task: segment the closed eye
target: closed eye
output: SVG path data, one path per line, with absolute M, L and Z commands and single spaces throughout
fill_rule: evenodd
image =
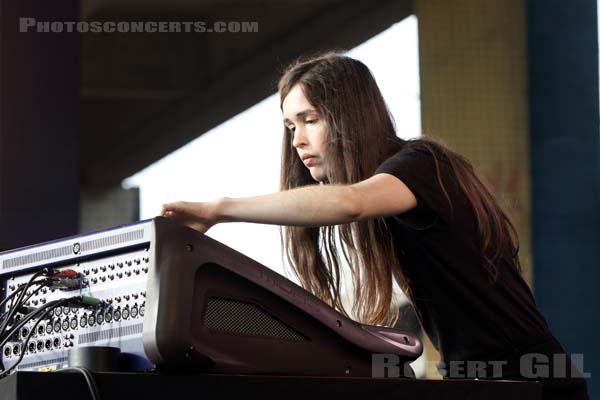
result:
M 308 124 L 313 124 L 319 121 L 317 120 L 319 119 L 314 119 L 310 120 L 307 120 L 303 123 Z M 292 132 L 296 131 L 294 126 L 287 126 L 287 130 L 288 129 Z

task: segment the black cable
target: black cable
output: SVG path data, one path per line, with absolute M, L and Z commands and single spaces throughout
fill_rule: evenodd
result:
M 75 301 L 81 297 L 76 295 L 76 297 L 68 298 L 55 301 L 47 304 L 43 307 L 37 310 L 31 314 L 36 314 L 42 310 L 45 310 L 44 314 L 36 321 L 24 342 L 21 349 L 21 353 L 19 359 L 9 368 L 0 373 L 0 380 L 6 376 L 14 369 L 15 369 L 22 360 L 25 354 L 25 350 L 32 336 L 40 322 L 54 309 L 67 303 Z
M 49 307 L 53 307 L 58 302 L 59 302 L 65 299 L 59 299 L 61 300 L 56 300 L 49 303 L 33 311 L 20 320 L 17 324 L 12 327 L 10 331 L 3 336 L 0 336 L 0 348 L 2 348 L 11 338 L 14 334 L 18 331 L 26 324 L 38 315 Z
M 25 325 L 34 318 L 49 307 L 58 308 L 53 306 L 58 302 L 65 300 L 70 301 L 74 305 L 84 307 L 96 306 L 103 303 L 97 299 L 96 299 L 85 296 L 77 295 L 69 298 L 56 300 L 50 302 L 39 308 L 38 308 L 27 314 L 15 325 L 12 326 L 9 332 L 0 335 L 0 349 L 9 341 L 13 335 L 17 332 Z M 45 313 L 42 317 L 40 317 L 38 322 L 36 322 L 35 327 L 49 314 Z M 96 300 L 95 301 L 90 302 L 90 300 Z
M 45 307 L 41 307 L 32 313 L 26 314 L 23 319 L 14 323 L 12 321 L 6 324 L 6 326 L 4 330 L 0 332 L 0 340 L 3 340 L 3 338 L 9 338 L 19 329 L 24 325 L 23 320 L 29 321 L 34 314 Z M 35 282 L 41 282 L 42 285 L 31 294 L 28 296 L 31 297 L 32 296 L 43 287 L 44 287 L 48 280 L 41 280 Z M 11 304 L 12 309 L 18 310 L 22 307 L 18 304 Z M 6 330 L 10 325 L 10 330 L 9 328 L 8 333 Z M 2 341 L 5 345 L 6 340 Z M 0 348 L 4 345 L 0 344 Z M 14 328 L 19 327 L 16 329 Z
M 26 293 L 28 288 L 34 284 L 47 281 L 46 279 L 35 281 L 36 278 L 41 275 L 49 272 L 47 268 L 45 268 L 33 274 L 28 283 L 19 287 L 9 296 L 0 303 L 0 308 L 5 305 L 8 300 L 11 299 L 10 309 L 9 313 L 5 313 L 0 316 L 0 338 L 3 337 L 5 331 L 8 326 L 12 324 L 12 321 L 20 304 L 23 300 L 23 298 Z M 5 370 L 4 363 L 0 359 L 0 370 Z M 18 292 L 19 296 L 17 301 L 15 301 L 15 297 Z
M 92 400 L 100 400 L 99 392 L 95 381 L 92 374 L 87 368 L 74 366 L 70 367 L 57 371 L 58 372 L 64 372 L 77 371 L 83 374 L 90 392 Z
M 19 323 L 19 327 L 28 322 L 38 314 L 44 311 L 41 317 L 36 321 L 24 342 L 21 349 L 21 353 L 19 359 L 8 369 L 0 373 L 0 379 L 8 375 L 11 371 L 17 367 L 24 357 L 27 346 L 39 323 L 54 309 L 69 303 L 85 307 L 90 306 L 89 299 L 84 296 L 75 296 L 53 301 L 34 311 L 25 319 Z M 5 339 L 5 340 L 0 346 L 0 348 L 5 345 L 12 334 Z
M 19 287 L 3 300 L 0 303 L 0 309 L 4 306 L 6 302 L 13 298 L 24 289 L 24 286 L 21 286 Z M 7 313 L 3 313 L 4 316 Z
M 42 289 L 45 287 L 49 287 L 54 282 L 50 279 L 45 279 L 37 281 L 36 281 L 32 283 L 32 286 L 37 283 L 41 284 L 38 288 L 31 292 L 27 297 L 23 299 L 23 303 L 26 304 L 29 299 L 34 296 Z
M 10 310 L 8 315 L 2 323 L 0 327 L 0 335 L 2 335 L 7 327 L 14 316 L 16 310 L 22 302 L 27 290 L 32 284 L 34 280 L 42 274 L 46 274 L 50 271 L 46 268 L 43 269 L 33 274 L 29 281 L 24 285 L 24 289 L 21 292 L 15 305 Z
M 15 302 L 11 302 L 10 308 L 14 307 L 13 306 L 17 307 L 16 312 L 21 314 L 26 315 L 23 311 L 28 309 L 26 308 L 36 308 L 32 307 L 25 306 L 31 297 L 35 296 L 40 290 L 46 287 L 51 286 L 52 281 L 49 279 L 42 280 L 34 281 L 31 286 L 32 288 L 35 284 L 39 284 L 40 286 L 28 295 L 23 299 L 22 304 L 17 306 L 13 304 Z M 4 313 L 0 318 L 0 320 L 4 320 Z M 18 320 L 14 322 L 20 322 Z M 26 313 L 29 314 L 29 312 Z M 17 316 L 14 317 L 17 318 Z
M 10 341 L 15 332 L 19 331 L 22 327 L 38 315 L 47 309 L 51 307 L 53 310 L 55 304 L 62 300 L 56 300 L 56 301 L 49 303 L 45 306 L 35 310 L 29 314 L 23 319 L 6 334 L 6 337 L 2 338 L 2 342 L 0 342 L 0 348 L 4 347 L 8 341 Z M 33 332 L 29 332 L 28 336 L 30 336 L 34 333 Z M 23 346 L 23 354 L 25 348 Z M 4 366 L 1 367 L 4 369 Z
M 9 308 L 12 309 L 15 303 L 14 299 L 16 295 L 20 293 L 26 289 L 25 285 L 21 285 L 21 286 L 3 300 L 0 303 L 0 309 L 10 300 L 12 300 Z M 32 282 L 31 286 L 39 284 L 43 284 L 47 282 L 52 282 L 47 279 L 42 279 L 37 281 Z M 3 321 L 8 314 L 8 312 L 5 312 L 0 315 L 0 321 Z M 41 288 L 36 289 L 36 292 L 40 290 Z M 23 300 L 26 301 L 29 297 Z
M 11 302 L 9 306 L 7 306 L 8 311 L 9 310 L 12 309 L 15 303 L 15 296 L 13 296 L 21 292 L 19 292 L 15 291 L 10 297 Z M 9 313 L 7 312 L 1 314 L 0 317 L 0 325 L 6 320 Z M 8 298 L 4 300 L 7 301 L 10 299 Z

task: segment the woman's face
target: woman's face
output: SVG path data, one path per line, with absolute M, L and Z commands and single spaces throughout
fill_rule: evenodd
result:
M 321 182 L 326 180 L 325 162 L 326 150 L 326 143 L 328 127 L 326 121 L 310 103 L 306 98 L 300 85 L 296 83 L 284 99 L 282 107 L 283 111 L 283 119 L 284 125 L 293 133 L 292 143 L 303 163 L 309 170 L 311 175 L 315 181 Z

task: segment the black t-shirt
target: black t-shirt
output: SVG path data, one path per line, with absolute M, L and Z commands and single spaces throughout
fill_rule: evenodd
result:
M 381 163 L 374 173 L 387 173 L 397 177 L 412 191 L 417 200 L 417 207 L 403 214 L 384 219 L 393 237 L 400 267 L 409 282 L 414 306 L 422 326 L 444 361 L 467 360 L 497 360 L 499 356 L 521 352 L 537 342 L 552 337 L 545 320 L 536 305 L 530 289 L 508 257 L 496 263 L 498 273 L 496 282 L 492 282 L 484 264 L 480 249 L 478 229 L 474 213 L 451 171 L 449 164 L 438 157 L 442 182 L 452 203 L 451 207 L 438 181 L 434 159 L 429 151 L 405 147 Z

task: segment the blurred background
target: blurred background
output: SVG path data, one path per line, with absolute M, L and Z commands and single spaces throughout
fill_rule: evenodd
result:
M 220 1 L 210 0 L 79 0 L 1 0 L 0 5 L 0 251 L 150 218 L 158 214 L 162 203 L 179 200 L 200 201 L 265 194 L 278 190 L 280 146 L 283 128 L 275 85 L 282 71 L 297 56 L 335 48 L 364 62 L 372 71 L 395 119 L 398 136 L 405 138 L 432 135 L 468 158 L 485 178 L 519 231 L 524 275 L 552 329 L 569 354 L 582 354 L 592 399 L 600 395 L 594 376 L 600 373 L 599 329 L 600 249 L 600 131 L 597 0 L 397 0 L 393 1 L 289 0 Z M 219 224 L 207 234 L 293 280 L 281 256 L 278 227 L 252 224 Z M 425 355 L 413 365 L 421 377 L 437 378 L 435 350 L 427 343 Z M 133 32 L 131 22 L 156 22 L 156 32 Z M 418 329 L 408 304 L 399 327 Z M 183 30 L 189 21 L 202 22 L 206 31 Z M 94 21 L 114 29 L 81 31 Z

